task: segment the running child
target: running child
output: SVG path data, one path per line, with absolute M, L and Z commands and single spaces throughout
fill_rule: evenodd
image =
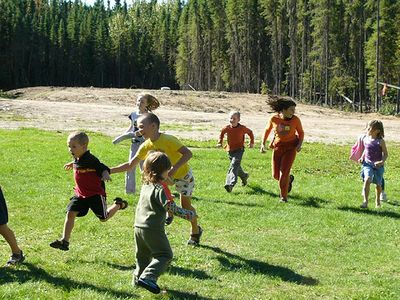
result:
M 364 184 L 363 188 L 364 194 L 364 200 L 360 207 L 363 208 L 367 208 L 371 182 L 376 184 L 376 207 L 381 208 L 380 196 L 382 189 L 382 180 L 384 172 L 384 164 L 388 157 L 388 153 L 385 141 L 384 140 L 384 132 L 383 123 L 378 120 L 373 120 L 368 123 L 367 130 L 367 136 L 362 140 L 364 151 L 360 159 L 362 166 L 362 174 L 364 178 Z
M 4 238 L 9 245 L 11 249 L 12 253 L 9 259 L 6 264 L 6 266 L 11 266 L 16 265 L 22 263 L 25 259 L 23 252 L 18 245 L 14 232 L 7 226 L 8 220 L 8 212 L 6 202 L 0 185 L 0 233 Z
M 150 151 L 154 150 L 163 152 L 171 159 L 172 166 L 168 174 L 167 182 L 172 182 L 180 195 L 181 206 L 185 209 L 190 210 L 196 213 L 195 208 L 192 206 L 191 199 L 195 181 L 191 169 L 187 163 L 192 156 L 192 152 L 175 137 L 170 135 L 159 132 L 160 121 L 158 117 L 152 113 L 145 113 L 138 118 L 138 124 L 139 132 L 146 140 L 139 148 L 134 158 L 127 162 L 116 167 L 111 168 L 111 174 L 130 170 L 135 167 L 138 163 L 146 158 Z M 192 245 L 199 245 L 203 230 L 197 223 L 196 218 L 191 221 L 191 234 L 187 244 Z
M 172 250 L 165 232 L 166 211 L 170 212 L 182 218 L 190 221 L 197 218 L 193 211 L 183 209 L 176 205 L 169 197 L 163 186 L 163 182 L 168 179 L 168 173 L 171 168 L 171 162 L 165 153 L 156 151 L 149 154 L 144 162 L 142 178 L 143 185 L 141 189 L 140 196 L 136 209 L 135 222 L 136 266 L 133 277 L 133 284 L 144 288 L 155 294 L 161 293 L 157 281 L 158 277 L 165 271 L 173 257 Z
M 158 100 L 153 96 L 149 94 L 141 94 L 137 96 L 136 105 L 136 111 L 132 112 L 129 116 L 130 122 L 131 123 L 129 127 L 124 134 L 117 137 L 113 140 L 113 144 L 117 144 L 124 140 L 129 139 L 131 140 L 131 145 L 129 157 L 129 160 L 134 157 L 140 145 L 144 140 L 144 138 L 138 134 L 137 120 L 140 115 L 147 112 L 157 109 L 160 105 Z M 127 194 L 134 194 L 136 190 L 136 180 L 135 175 L 136 171 L 136 167 L 126 173 L 125 180 L 125 189 Z M 140 163 L 140 169 L 142 166 Z
M 68 135 L 67 143 L 69 150 L 74 159 L 74 161 L 65 165 L 64 169 L 69 170 L 73 169 L 75 184 L 75 194 L 70 200 L 67 210 L 62 238 L 49 244 L 51 247 L 65 251 L 69 250 L 69 241 L 74 225 L 76 217 L 82 217 L 86 215 L 90 208 L 102 223 L 109 220 L 119 210 L 126 209 L 128 205 L 127 201 L 115 197 L 114 204 L 107 208 L 105 186 L 104 181 L 110 180 L 110 169 L 99 161 L 95 156 L 91 154 L 88 148 L 89 139 L 86 133 L 82 132 L 75 132 Z
M 218 142 L 217 147 L 222 147 L 223 141 L 225 134 L 227 135 L 227 144 L 225 148 L 228 153 L 230 164 L 227 174 L 225 184 L 225 188 L 228 193 L 230 193 L 237 182 L 238 175 L 240 177 L 243 186 L 247 185 L 247 181 L 249 177 L 248 173 L 244 172 L 241 166 L 241 161 L 244 153 L 244 149 L 245 135 L 247 134 L 250 139 L 249 147 L 252 148 L 254 147 L 254 137 L 253 133 L 250 129 L 245 126 L 240 124 L 240 111 L 232 111 L 229 115 L 230 124 L 224 127 L 221 131 Z
M 261 154 L 265 152 L 265 144 L 272 130 L 274 130 L 274 135 L 273 140 L 270 146 L 273 150 L 271 166 L 272 166 L 272 173 L 274 178 L 279 181 L 280 193 L 280 201 L 285 203 L 288 201 L 287 197 L 292 188 L 292 184 L 294 180 L 294 176 L 290 174 L 291 168 L 295 159 L 296 155 L 301 149 L 304 137 L 304 133 L 300 119 L 295 114 L 296 103 L 290 99 L 274 99 L 269 101 L 269 105 L 276 114 L 270 117 L 265 130 L 260 150 Z

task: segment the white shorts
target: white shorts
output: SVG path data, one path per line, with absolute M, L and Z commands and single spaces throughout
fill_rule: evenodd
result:
M 180 195 L 191 197 L 194 189 L 195 183 L 194 177 L 193 176 L 191 168 L 188 173 L 181 179 L 175 179 L 173 180 L 175 185 L 175 187 L 178 193 L 182 194 Z

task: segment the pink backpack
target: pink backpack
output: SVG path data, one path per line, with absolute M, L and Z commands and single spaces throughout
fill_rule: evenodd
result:
M 364 139 L 366 135 L 364 134 L 359 136 L 355 144 L 352 146 L 350 156 L 349 158 L 354 161 L 358 162 L 360 158 L 361 158 L 364 151 L 364 146 L 363 139 Z

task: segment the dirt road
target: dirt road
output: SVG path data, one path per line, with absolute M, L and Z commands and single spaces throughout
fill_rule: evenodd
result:
M 71 88 L 36 87 L 10 91 L 17 98 L 13 99 L 0 98 L 0 128 L 7 129 L 13 129 L 23 127 L 32 127 L 50 130 L 70 131 L 80 129 L 101 132 L 110 136 L 115 136 L 123 132 L 129 125 L 128 115 L 134 108 L 134 101 L 138 93 L 147 92 L 156 96 L 161 101 L 161 107 L 154 112 L 160 117 L 163 131 L 182 137 L 203 140 L 217 139 L 219 131 L 227 122 L 227 113 L 234 108 L 242 111 L 242 118 L 241 123 L 252 129 L 258 139 L 262 136 L 266 121 L 271 112 L 266 103 L 268 98 L 262 95 L 248 94 L 209 92 L 169 91 L 153 90 L 149 91 L 125 89 Z M 306 142 L 343 143 L 352 143 L 360 133 L 368 120 L 379 118 L 384 122 L 386 140 L 400 142 L 400 119 L 372 114 L 347 113 L 327 108 L 298 104 L 296 110 L 303 123 Z

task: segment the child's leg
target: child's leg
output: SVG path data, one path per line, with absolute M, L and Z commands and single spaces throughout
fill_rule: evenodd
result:
M 225 186 L 226 185 L 233 186 L 237 183 L 237 179 L 239 171 L 239 169 L 243 172 L 241 169 L 240 165 L 243 154 L 243 150 L 241 149 L 240 149 L 230 152 L 229 152 L 230 165 L 227 173 Z
M 140 277 L 145 269 L 150 263 L 152 258 L 151 256 L 151 252 L 146 243 L 143 236 L 143 229 L 137 228 L 135 226 L 135 230 L 134 235 L 135 235 L 136 255 L 136 266 L 134 272 L 134 280 L 137 281 Z
M 66 215 L 64 226 L 63 234 L 62 239 L 63 240 L 67 242 L 69 242 L 70 238 L 74 225 L 75 218 L 76 218 L 79 212 L 75 211 L 68 211 Z
M 370 189 L 370 185 L 372 180 L 371 177 L 364 177 L 364 187 L 363 185 L 364 196 L 363 196 L 364 198 L 362 206 L 365 208 L 368 206 L 368 201 Z
M 141 232 L 143 240 L 146 244 L 150 251 L 149 252 L 152 258 L 151 261 L 140 275 L 140 278 L 150 280 L 157 281 L 158 277 L 165 271 L 173 257 L 172 249 L 171 248 L 167 237 L 164 231 L 158 231 L 142 229 L 139 229 Z
M 273 178 L 279 181 L 280 177 L 281 169 L 282 153 L 278 149 L 274 149 L 272 155 L 271 164 L 272 174 Z
M 9 245 L 13 254 L 20 254 L 21 252 L 21 250 L 18 245 L 17 242 L 16 238 L 13 231 L 9 228 L 7 224 L 2 224 L 4 225 L 0 225 L 0 233 L 5 239 Z
M 136 190 L 136 176 L 135 178 L 136 172 L 136 165 L 133 169 L 127 172 L 126 171 L 125 182 L 126 193 L 129 194 L 134 194 Z M 131 143 L 131 147 L 129 157 L 129 161 L 134 157 L 140 145 L 140 143 Z
M 193 211 L 195 214 L 196 212 L 196 211 L 194 207 L 192 206 L 191 201 L 191 196 L 187 196 L 180 194 L 180 199 L 182 208 Z M 193 234 L 197 234 L 199 233 L 199 229 L 197 221 L 197 218 L 194 218 L 191 222 L 191 233 Z
M 380 185 L 376 185 L 376 207 L 378 207 L 378 209 L 381 205 L 380 198 L 382 190 L 382 187 Z
M 101 222 L 105 222 L 107 221 L 114 216 L 116 212 L 120 209 L 121 206 L 118 204 L 115 203 L 113 204 L 107 208 L 107 217 L 104 219 L 100 219 Z
M 282 198 L 286 199 L 288 194 L 288 190 L 290 177 L 290 172 L 297 153 L 296 148 L 292 148 L 284 153 L 282 156 L 280 170 L 281 171 L 279 180 L 280 192 Z

